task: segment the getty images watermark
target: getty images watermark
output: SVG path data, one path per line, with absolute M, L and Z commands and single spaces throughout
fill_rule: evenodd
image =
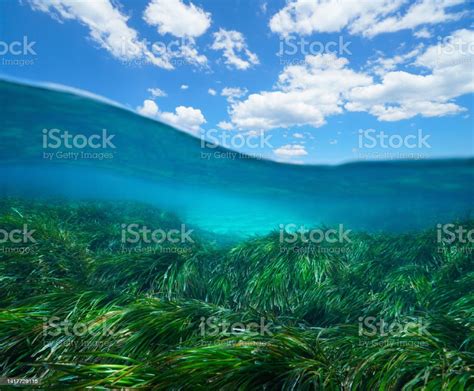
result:
M 90 134 L 72 133 L 67 130 L 53 128 L 51 129 L 42 129 L 42 136 L 43 158 L 50 161 L 57 160 L 108 160 L 113 159 L 116 147 L 113 141 L 115 134 L 109 134 L 107 128 L 98 133 Z
M 380 159 L 384 160 L 403 159 L 412 159 L 416 160 L 428 158 L 428 154 L 422 152 L 433 148 L 429 142 L 430 135 L 424 133 L 422 129 L 418 129 L 416 133 L 406 135 L 394 134 L 390 134 L 383 131 L 378 131 L 374 129 L 360 129 L 358 132 L 358 148 L 352 149 L 359 159 Z M 401 150 L 410 150 L 418 152 L 406 152 Z
M 37 55 L 37 54 L 34 48 L 37 42 L 30 40 L 27 36 L 23 36 L 21 40 L 9 41 L 9 42 L 0 40 L 0 64 L 4 66 L 19 66 L 21 67 L 30 65 L 34 65 L 35 61 L 32 57 Z

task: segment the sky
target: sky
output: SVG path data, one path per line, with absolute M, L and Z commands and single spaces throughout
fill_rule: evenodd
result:
M 0 0 L 0 76 L 72 87 L 107 98 L 141 114 L 172 125 L 184 132 L 257 157 L 298 164 L 338 164 L 352 161 L 473 157 L 474 30 L 472 2 L 461 0 L 272 0 Z

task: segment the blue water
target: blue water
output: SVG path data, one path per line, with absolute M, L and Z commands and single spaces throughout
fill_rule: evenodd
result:
M 356 163 L 337 166 L 299 166 L 254 159 L 239 154 L 230 158 L 218 158 L 229 151 L 219 148 L 210 150 L 202 146 L 200 140 L 164 124 L 139 116 L 128 110 L 74 94 L 0 80 L 1 113 L 0 174 L 0 196 L 19 196 L 48 198 L 133 200 L 142 201 L 171 210 L 187 222 L 209 231 L 238 237 L 265 233 L 288 223 L 310 226 L 343 224 L 350 228 L 372 231 L 409 231 L 459 219 L 471 217 L 474 198 L 474 159 Z M 93 135 L 101 133 L 103 128 L 113 135 L 114 149 L 85 151 L 96 154 L 88 158 L 75 159 L 65 154 L 69 149 L 43 148 L 43 129 L 67 130 L 71 134 Z M 204 152 L 212 152 L 212 158 L 203 158 Z M 54 153 L 54 159 L 45 158 L 45 153 Z M 97 152 L 107 154 L 101 161 Z

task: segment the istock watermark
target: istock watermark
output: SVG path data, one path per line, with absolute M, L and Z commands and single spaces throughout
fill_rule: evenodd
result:
M 28 225 L 25 223 L 21 229 L 14 229 L 10 230 L 0 229 L 0 244 L 10 242 L 16 244 L 36 243 L 36 241 L 33 236 L 33 235 L 36 230 L 32 230 L 28 229 Z
M 319 254 L 330 255 L 338 255 L 352 251 L 349 245 L 351 243 L 350 234 L 352 230 L 344 228 L 344 224 L 339 224 L 337 228 L 315 229 L 308 229 L 303 225 L 297 225 L 298 224 L 279 224 L 279 251 L 283 254 L 294 253 L 307 256 Z
M 431 135 L 423 134 L 423 129 L 418 129 L 417 133 L 403 136 L 396 134 L 388 134 L 383 131 L 377 131 L 374 129 L 366 129 L 364 130 L 360 129 L 358 133 L 358 147 L 371 149 L 377 147 L 386 149 L 389 148 L 393 149 L 404 148 L 412 149 L 419 148 L 431 148 L 431 145 L 427 142 Z
M 1 65 L 8 66 L 21 66 L 34 65 L 35 59 L 30 57 L 38 55 L 34 49 L 36 42 L 29 40 L 28 36 L 23 36 L 22 40 L 17 40 L 8 42 L 0 40 L 0 53 Z
M 432 147 L 428 140 L 431 136 L 424 133 L 422 129 L 418 129 L 415 134 L 402 135 L 398 134 L 390 134 L 383 131 L 378 131 L 374 129 L 360 129 L 358 132 L 358 148 L 352 149 L 359 159 L 393 160 L 396 159 L 407 159 L 418 160 L 428 158 L 430 154 L 422 152 L 432 149 Z M 403 150 L 411 150 L 408 152 Z
M 248 335 L 272 336 L 273 335 L 270 329 L 272 323 L 265 320 L 262 316 L 259 323 L 255 322 L 250 322 L 246 323 L 242 322 L 230 322 L 223 320 L 219 320 L 215 317 L 201 317 L 199 327 L 201 336 L 215 336 L 219 335 L 226 336 L 240 336 L 244 333 Z
M 428 325 L 425 319 L 420 318 L 416 318 L 404 321 L 386 321 L 382 318 L 370 316 L 366 317 L 358 317 L 359 324 L 358 333 L 360 337 L 387 337 L 387 339 L 383 339 L 378 338 L 374 340 L 361 340 L 360 344 L 365 346 L 370 345 L 414 345 L 419 346 L 427 343 L 425 342 L 417 340 L 403 339 L 409 337 L 416 337 L 429 336 L 430 334 L 427 328 Z
M 52 129 L 42 129 L 42 136 L 43 158 L 47 160 L 107 160 L 113 158 L 116 147 L 113 141 L 115 134 L 110 134 L 105 128 L 100 133 L 88 134 L 83 134 L 79 133 L 75 134 L 71 133 L 67 130 L 52 128 Z
M 438 55 L 448 54 L 449 55 L 455 54 L 470 55 L 474 55 L 474 41 L 466 39 L 463 39 L 461 35 L 450 35 L 444 37 L 438 36 L 437 39 L 438 43 L 436 46 Z
M 44 317 L 43 320 L 43 337 L 73 336 L 77 337 L 92 336 L 109 336 L 114 334 L 110 326 L 104 322 L 100 325 L 94 324 L 89 324 L 81 322 L 74 322 L 68 319 L 62 319 L 56 316 L 48 318 Z
M 29 246 L 36 243 L 34 236 L 35 230 L 29 229 L 27 224 L 24 224 L 21 229 L 0 229 L 0 254 L 18 254 L 22 255 L 31 253 L 33 251 L 33 247 Z
M 474 228 L 468 228 L 462 225 L 449 223 L 447 224 L 437 224 L 436 236 L 436 240 L 438 244 L 438 253 L 449 253 L 453 254 L 458 253 L 470 254 L 473 253 L 474 245 Z
M 192 57 L 196 64 L 200 64 L 204 66 L 205 61 L 205 57 L 199 54 L 196 48 L 196 44 L 194 39 L 189 37 L 183 37 L 168 41 L 150 41 L 146 39 L 139 41 L 129 38 L 122 37 L 119 50 L 123 65 L 142 67 L 144 65 L 151 64 L 155 61 L 154 57 L 158 58 L 169 66 L 180 66 L 194 62 L 190 60 Z M 147 56 L 142 54 L 147 52 Z
M 470 242 L 470 244 L 474 243 L 474 229 L 469 229 L 461 225 L 449 223 L 450 224 L 437 224 L 437 242 L 442 243 L 451 244 L 456 242 L 465 244 Z
M 349 235 L 352 230 L 345 230 L 343 224 L 339 224 L 337 229 L 332 228 L 326 229 L 313 229 L 309 230 L 302 225 L 298 226 L 297 224 L 279 224 L 279 239 L 280 243 L 294 243 L 298 242 L 307 243 L 314 243 L 318 244 L 323 242 L 330 243 L 351 243 Z
M 193 229 L 187 229 L 185 224 L 181 224 L 179 229 L 163 229 L 161 228 L 153 229 L 146 226 L 142 226 L 138 224 L 122 224 L 121 239 L 123 243 L 138 243 L 140 242 L 148 244 L 154 243 L 157 244 L 161 244 L 167 242 L 175 244 L 178 243 L 194 243 L 192 237 Z
M 304 37 L 288 36 L 280 40 L 279 47 L 277 54 L 280 58 L 280 63 L 283 65 L 297 65 L 294 59 L 289 59 L 285 57 L 289 56 L 300 55 L 305 56 L 310 55 L 335 54 L 339 57 L 353 55 L 349 48 L 351 41 L 345 41 L 344 36 L 339 36 L 337 40 L 328 41 L 312 40 L 308 40 Z
M 151 228 L 138 224 L 135 223 L 131 224 L 121 224 L 121 247 L 119 252 L 128 254 L 137 253 L 153 254 L 162 253 L 171 253 L 184 254 L 192 251 L 191 245 L 194 244 L 193 234 L 195 230 L 187 228 L 185 224 L 181 224 L 179 228 Z
M 426 328 L 427 324 L 425 320 L 421 318 L 417 318 L 409 321 L 403 322 L 394 321 L 390 322 L 385 321 L 383 318 L 378 318 L 371 316 L 358 318 L 359 324 L 359 336 L 388 336 L 411 335 L 430 335 Z
M 272 136 L 266 132 L 246 133 L 246 134 L 234 132 L 222 131 L 216 129 L 212 129 L 206 132 L 203 131 L 200 136 L 201 142 L 201 150 L 200 157 L 207 160 L 214 159 L 229 159 L 234 160 L 238 159 L 261 158 L 265 157 L 257 151 L 274 150 L 271 140 Z M 224 151 L 218 147 L 229 149 Z M 245 153 L 237 152 L 239 150 L 245 151 Z

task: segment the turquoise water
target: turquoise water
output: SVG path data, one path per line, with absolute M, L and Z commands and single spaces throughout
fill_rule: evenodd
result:
M 373 231 L 408 231 L 472 216 L 472 206 L 474 198 L 474 159 L 348 163 L 340 166 L 299 166 L 254 159 L 238 154 L 232 157 L 224 148 L 210 149 L 202 146 L 200 140 L 166 125 L 137 115 L 129 110 L 74 94 L 0 80 L 1 112 L 0 177 L 0 196 L 20 196 L 48 198 L 140 200 L 171 210 L 188 223 L 209 231 L 238 237 L 264 233 L 278 228 L 280 224 L 293 224 L 310 226 L 344 224 L 349 228 Z M 43 129 L 55 129 L 88 136 L 102 133 L 105 128 L 112 135 L 114 148 L 92 149 L 44 148 Z M 205 152 L 211 152 L 211 158 L 203 158 Z M 87 153 L 76 157 L 70 152 Z

